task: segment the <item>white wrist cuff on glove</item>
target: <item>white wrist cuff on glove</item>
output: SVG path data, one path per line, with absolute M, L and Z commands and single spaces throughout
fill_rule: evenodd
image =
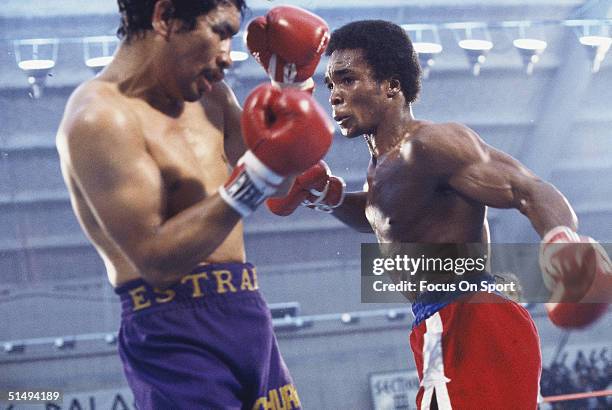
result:
M 297 66 L 293 63 L 288 63 L 283 66 L 283 80 L 280 82 L 275 80 L 278 61 L 276 54 L 272 54 L 269 61 L 267 72 L 273 85 L 279 88 L 285 88 L 287 87 L 296 88 L 304 91 L 309 90 L 314 88 L 315 84 L 312 77 L 300 82 L 296 82 L 295 78 L 297 75 Z
M 229 180 L 224 185 L 219 188 L 219 193 L 222 199 L 244 217 L 249 215 L 256 210 L 259 205 L 267 198 L 276 192 L 278 188 L 285 178 L 270 169 L 263 163 L 249 150 L 240 158 Z
M 542 244 L 553 243 L 570 243 L 581 242 L 579 235 L 572 229 L 566 226 L 558 226 L 548 231 L 545 235 L 541 241 Z
M 334 209 L 338 207 L 343 203 L 345 196 L 346 188 L 346 184 L 343 178 L 339 177 L 332 177 L 341 182 L 342 186 L 339 200 L 334 204 L 329 204 L 325 202 L 330 186 L 330 180 L 328 180 L 322 192 L 314 189 L 310 189 L 309 192 L 317 198 L 313 201 L 305 200 L 300 204 L 304 206 L 309 206 L 318 211 L 329 213 L 333 212 L 333 208 Z
M 580 236 L 573 230 L 566 226 L 557 226 L 546 233 L 540 242 L 539 257 L 539 263 L 541 271 L 543 274 L 543 280 L 547 289 L 553 291 L 557 285 L 557 283 L 560 279 L 560 275 L 557 271 L 556 267 L 551 263 L 553 256 L 560 248 L 563 244 L 580 242 Z
M 279 82 L 275 81 L 272 77 L 270 77 L 272 85 L 281 89 L 286 88 L 294 88 L 298 89 L 302 91 L 309 91 L 314 88 L 315 84 L 313 79 L 309 78 L 302 82 Z

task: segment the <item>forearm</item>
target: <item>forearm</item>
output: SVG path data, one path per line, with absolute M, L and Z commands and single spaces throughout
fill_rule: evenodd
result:
M 527 216 L 538 234 L 542 237 L 553 228 L 557 226 L 566 226 L 577 231 L 578 223 L 577 218 L 572 208 L 566 198 L 552 185 L 544 181 L 538 180 L 519 198 L 519 208 L 520 212 Z
M 146 281 L 155 286 L 163 288 L 175 283 L 195 266 L 208 258 L 224 241 L 240 220 L 240 214 L 230 207 L 219 195 L 216 194 L 183 211 L 164 222 L 144 241 L 138 257 L 140 273 Z
M 233 91 L 225 81 L 215 83 L 213 97 L 219 101 L 222 107 L 223 115 L 223 123 L 224 145 L 225 156 L 230 166 L 234 167 L 239 159 L 246 151 L 246 146 L 242 137 L 241 124 L 242 109 Z
M 373 233 L 372 227 L 366 217 L 365 210 L 367 196 L 367 192 L 354 192 L 346 194 L 343 203 L 338 207 L 334 209 L 332 214 L 339 220 L 353 229 L 365 233 Z
M 226 136 L 224 143 L 224 152 L 228 163 L 231 167 L 235 167 L 239 159 L 245 153 L 247 149 L 242 138 L 241 134 L 234 133 Z

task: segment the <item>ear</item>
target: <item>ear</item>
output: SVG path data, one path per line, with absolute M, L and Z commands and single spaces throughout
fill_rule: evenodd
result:
M 401 91 L 401 84 L 399 80 L 395 78 L 390 78 L 392 79 L 386 80 L 386 88 L 387 96 L 390 98 L 394 97 L 400 93 Z
M 172 30 L 174 11 L 173 3 L 169 0 L 160 0 L 155 3 L 152 18 L 152 26 L 154 31 L 158 34 L 165 38 L 168 37 Z

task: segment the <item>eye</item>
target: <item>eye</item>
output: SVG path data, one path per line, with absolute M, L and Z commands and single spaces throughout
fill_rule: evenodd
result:
M 326 88 L 331 91 L 332 89 L 333 91 L 333 84 L 331 82 L 327 82 L 329 83 L 326 83 Z
M 218 35 L 221 40 L 225 40 L 230 39 L 234 36 L 234 32 L 228 27 L 224 25 L 220 26 L 217 26 L 213 27 L 213 32 Z
M 217 30 L 216 33 L 222 41 L 225 40 L 229 39 L 233 36 L 231 34 L 224 30 Z

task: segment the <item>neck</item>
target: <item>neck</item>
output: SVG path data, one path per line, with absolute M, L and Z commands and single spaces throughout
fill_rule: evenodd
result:
M 404 106 L 391 109 L 386 112 L 375 131 L 364 135 L 364 137 L 368 145 L 371 154 L 373 158 L 377 158 L 385 154 L 402 142 L 405 138 L 407 130 L 415 120 L 410 104 L 408 107 Z
M 181 112 L 185 104 L 172 81 L 172 75 L 168 72 L 169 64 L 164 64 L 163 45 L 159 43 L 159 39 L 152 33 L 147 32 L 142 37 L 134 38 L 129 42 L 123 41 L 118 48 L 113 60 L 101 75 L 100 79 L 116 82 L 122 93 L 129 97 L 142 99 L 156 109 L 168 115 L 177 116 Z

